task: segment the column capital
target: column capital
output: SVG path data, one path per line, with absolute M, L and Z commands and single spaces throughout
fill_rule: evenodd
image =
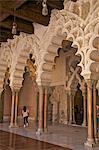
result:
M 48 87 L 45 87 L 45 94 L 49 93 L 48 92 Z
M 87 85 L 86 84 L 85 80 L 83 79 L 81 83 L 81 88 L 82 92 L 85 92 L 86 90 Z
M 93 80 L 93 88 L 96 89 L 97 81 L 98 80 Z
M 47 86 L 44 86 L 45 89 L 48 89 L 49 86 L 45 85 Z
M 38 89 L 40 90 L 44 90 L 44 86 L 42 85 L 38 85 Z
M 0 88 L 0 94 L 3 90 L 3 88 Z
M 20 89 L 21 88 L 12 88 L 12 92 L 15 93 L 15 92 L 18 93 Z
M 89 79 L 87 81 L 86 79 L 87 87 L 90 89 L 92 89 L 93 84 L 93 80 Z

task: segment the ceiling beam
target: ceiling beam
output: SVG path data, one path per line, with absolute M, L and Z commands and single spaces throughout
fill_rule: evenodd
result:
M 50 16 L 43 16 L 42 14 L 38 13 L 35 11 L 34 10 L 32 11 L 26 9 L 24 10 L 25 9 L 20 9 L 16 10 L 15 15 L 11 9 L 5 8 L 3 6 L 2 11 L 4 12 L 10 14 L 8 15 L 13 15 L 19 18 L 32 22 L 34 22 L 45 25 L 46 26 L 47 26 L 49 22 Z
M 2 9 L 5 5 L 6 2 L 6 6 L 9 6 L 11 10 L 12 7 L 12 9 L 16 8 L 17 9 L 18 8 L 28 0 L 20 0 L 10 1 L 12 0 L 9 1 L 4 2 L 6 1 L 0 1 L 0 14 L 3 14 L 1 15 L 0 16 L 0 22 L 7 18 L 9 15 L 8 13 L 3 11 Z
M 47 26 L 49 22 L 50 16 L 44 16 L 41 14 L 34 11 L 35 10 L 32 11 L 19 9 L 19 10 L 16 11 L 15 16 L 28 21 L 34 22 L 45 25 L 46 26 Z
M 28 34 L 33 34 L 34 33 L 34 29 L 32 23 L 22 20 L 18 18 L 16 18 L 16 22 L 18 26 L 17 30 L 21 32 L 30 33 Z M 0 27 L 1 27 L 12 30 L 13 18 L 12 16 L 11 18 L 7 18 L 5 21 L 1 22 L 0 23 Z
M 59 9 L 60 10 L 64 8 L 63 3 L 63 1 L 61 0 L 48 0 L 47 2 L 48 6 L 49 6 L 53 9 Z

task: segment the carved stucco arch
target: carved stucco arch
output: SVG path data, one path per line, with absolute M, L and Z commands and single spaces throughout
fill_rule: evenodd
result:
M 70 1 L 69 2 L 65 0 L 64 5 L 64 9 L 56 14 L 56 16 L 58 19 L 54 23 L 56 27 L 54 31 L 53 30 L 54 33 L 51 40 L 50 41 L 43 58 L 44 58 L 42 65 L 41 77 L 42 81 L 45 81 L 49 83 L 51 82 L 51 79 L 52 67 L 54 63 L 54 60 L 57 55 L 58 47 L 59 49 L 62 45 L 62 41 L 65 40 L 71 40 L 71 38 L 73 42 L 72 46 L 76 46 L 78 49 L 76 55 L 81 55 L 81 62 L 79 63 L 79 67 L 80 65 L 82 69 L 81 75 L 86 79 L 90 79 L 91 77 L 92 71 L 91 73 L 90 67 L 93 62 L 93 61 L 90 57 L 91 54 L 93 50 L 91 44 L 93 36 L 97 33 L 99 36 L 99 30 L 98 26 L 99 22 L 99 12 L 98 14 L 99 8 L 99 1 L 93 0 L 83 0 L 85 1 L 80 0 L 75 3 L 74 3 Z M 78 8 L 76 12 L 75 10 L 75 5 L 77 9 Z M 86 14 L 83 12 L 86 11 Z M 94 8 L 93 6 L 94 4 Z
M 45 55 L 44 56 L 44 64 L 43 62 L 42 69 L 43 71 L 41 75 L 41 80 L 42 78 L 43 83 L 46 82 L 50 83 L 51 82 L 51 78 L 52 68 L 54 64 L 55 57 L 58 56 L 58 49 L 61 48 L 62 48 L 62 44 L 63 40 L 69 40 L 73 39 L 72 40 L 74 39 L 74 35 L 72 33 L 70 37 L 70 33 L 68 37 L 67 34 L 66 29 L 64 32 L 63 27 L 62 25 L 60 28 L 60 25 L 58 29 L 57 27 L 57 33 L 55 30 L 55 35 L 53 36 L 51 41 L 48 47 L 47 46 L 47 51 Z M 74 42 L 72 43 L 76 45 L 77 48 L 79 45 L 80 44 L 76 42 L 75 44 Z M 68 24 L 69 26 L 71 25 L 69 24 Z
M 32 53 L 35 60 L 37 66 L 39 66 L 40 60 L 39 56 L 40 58 L 39 50 L 40 52 L 39 43 L 39 39 L 37 39 L 36 35 L 29 35 L 24 33 L 20 33 L 20 36 L 14 36 L 14 38 L 13 40 L 7 39 L 9 40 L 5 43 L 2 43 L 0 50 L 1 53 L 0 58 L 0 65 L 1 63 L 0 70 L 0 87 L 2 91 L 3 86 L 3 82 L 6 69 L 8 66 L 10 69 L 10 86 L 15 89 L 18 88 L 20 88 L 22 84 L 24 68 L 26 65 L 27 59 L 29 58 L 29 54 Z
M 30 52 L 32 55 L 33 53 L 33 58 L 35 59 L 35 63 L 37 67 L 39 62 L 38 60 L 39 60 L 38 56 L 39 57 L 39 44 L 37 44 L 38 42 L 36 36 L 32 34 L 33 35 L 27 35 L 23 33 L 22 34 L 21 38 L 20 36 L 19 46 L 20 50 L 17 56 L 16 63 L 15 62 L 14 66 L 12 66 L 13 73 L 11 74 L 12 76 L 10 78 L 12 77 L 12 82 L 11 84 L 12 88 L 20 88 L 22 85 L 23 77 L 24 69 L 27 64 L 26 64 L 27 62 L 27 58 L 28 60 Z M 22 44 L 23 42 L 23 46 Z M 37 54 L 38 52 L 38 55 Z
M 99 21 L 99 12 L 98 14 L 99 6 L 99 1 L 95 0 L 83 0 L 85 1 L 80 0 L 75 3 L 74 2 L 65 0 L 64 5 L 64 9 L 60 11 L 54 10 L 54 16 L 52 12 L 52 14 L 48 28 L 46 33 L 44 37 L 40 42 L 38 38 L 33 37 L 34 35 L 30 38 L 26 34 L 22 34 L 18 37 L 13 40 L 12 40 L 10 49 L 12 50 L 11 56 L 9 60 L 11 60 L 11 67 L 14 71 L 14 73 L 10 72 L 12 73 L 11 78 L 15 77 L 18 72 L 17 73 L 16 67 L 19 62 L 18 63 L 19 58 L 23 52 L 22 47 L 21 47 L 21 51 L 17 51 L 20 52 L 16 55 L 18 56 L 16 60 L 15 61 L 14 51 L 16 49 L 18 40 L 23 38 L 24 46 L 23 47 L 27 46 L 28 52 L 32 52 L 35 58 L 37 66 L 37 83 L 50 83 L 51 81 L 52 68 L 53 66 L 55 57 L 58 55 L 58 50 L 62 45 L 62 41 L 65 40 L 72 40 L 73 42 L 73 46 L 77 45 L 76 46 L 78 49 L 77 54 L 81 54 L 81 61 L 79 65 L 83 68 L 81 74 L 86 78 L 90 78 L 91 74 L 90 67 L 93 62 L 94 62 L 91 58 L 90 56 L 93 50 L 91 46 L 92 41 L 94 34 L 94 33 L 98 35 L 99 35 L 99 27 L 98 29 Z M 85 15 L 84 13 L 85 9 L 87 13 Z M 19 79 L 21 83 L 22 78 L 19 78 Z M 13 65 L 12 61 L 16 65 Z M 75 8 L 77 8 L 76 10 L 75 12 Z M 33 42 L 34 39 L 34 44 Z M 32 46 L 35 45 L 34 47 Z M 5 69 L 6 71 L 6 66 Z M 13 49 L 14 46 L 14 50 Z
M 7 43 L 2 43 L 0 49 L 0 91 L 4 90 L 3 89 L 4 79 L 6 70 L 9 66 L 9 69 L 11 67 L 12 59 L 13 52 L 12 52 L 9 42 L 5 42 Z
M 92 37 L 91 45 L 93 50 L 90 55 L 90 56 L 93 61 L 93 62 L 90 67 L 92 74 L 92 78 L 96 80 L 99 80 L 99 35 L 96 35 Z

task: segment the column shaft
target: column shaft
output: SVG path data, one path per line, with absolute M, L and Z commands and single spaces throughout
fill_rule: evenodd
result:
M 74 99 L 75 93 L 73 94 L 72 105 L 72 111 L 73 115 L 72 113 L 73 117 L 73 123 L 76 124 L 75 120 L 75 116 L 74 107 Z
M 17 115 L 18 109 L 18 91 L 14 92 L 16 93 L 15 98 L 15 126 L 17 126 L 17 117 L 18 113 Z
M 44 130 L 46 133 L 47 129 L 47 99 L 48 97 L 47 88 L 45 88 L 45 92 L 44 105 Z
M 38 128 L 38 132 L 42 132 L 43 130 L 43 87 L 41 85 L 39 88 L 39 114 L 37 115 L 39 115 Z
M 93 93 L 93 99 L 94 113 L 94 136 L 97 143 L 98 138 L 97 127 L 97 120 L 96 122 L 97 117 L 96 106 L 96 82 L 94 80 Z
M 10 127 L 13 127 L 14 125 L 14 106 L 15 96 L 15 92 L 13 90 L 12 95 L 12 101 L 11 112 L 11 116 Z
M 70 102 L 70 117 L 69 122 L 71 125 L 72 121 L 72 97 L 71 92 L 69 96 L 70 100 L 69 98 Z
M 65 104 L 66 113 L 66 117 L 65 124 L 68 124 L 68 119 L 69 121 L 68 114 L 68 94 L 67 96 L 68 92 L 66 90 L 65 98 L 66 96 L 65 101 L 66 106 Z
M 93 127 L 93 112 L 92 107 L 93 107 L 92 103 L 93 105 L 92 100 L 93 102 L 92 95 L 92 81 L 91 80 L 87 80 L 87 94 L 88 98 L 87 96 L 88 104 L 88 132 L 87 143 L 86 141 L 85 145 L 92 147 L 94 143 L 93 130 L 94 130 Z
M 87 109 L 86 104 L 86 92 L 85 91 L 81 93 L 83 93 L 83 112 L 84 110 L 83 118 L 83 122 L 82 126 L 86 126 L 87 121 L 86 110 Z

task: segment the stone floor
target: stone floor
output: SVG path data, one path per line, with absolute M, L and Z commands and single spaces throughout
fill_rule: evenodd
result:
M 25 137 L 15 134 L 3 131 L 0 131 L 0 150 L 70 150 L 72 149 L 65 148 L 51 144 L 44 142 L 43 142 L 29 138 Z
M 73 150 L 99 150 L 99 145 L 97 145 L 93 148 L 87 147 L 84 146 L 85 141 L 86 143 L 87 133 L 87 128 L 82 127 L 78 126 L 61 125 L 52 125 L 48 127 L 48 133 L 47 133 L 40 135 L 36 135 L 36 132 L 34 127 L 30 125 L 29 127 L 23 128 L 23 127 L 21 124 L 19 127 L 15 128 L 9 128 L 9 125 L 6 123 L 2 123 L 4 124 L 0 124 L 0 130 L 2 131 L 6 131 L 12 133 L 13 133 L 27 137 L 32 138 L 30 139 L 42 141 L 49 143 L 54 144 L 53 146 L 55 145 L 62 146 L 61 150 L 64 150 L 64 148 L 69 148 Z M 52 149 L 55 150 L 59 150 L 56 148 Z M 48 150 L 53 150 L 49 148 Z M 14 150 L 12 149 L 7 149 L 10 150 Z M 22 150 L 24 149 L 19 149 Z M 46 150 L 48 149 L 43 149 Z M 30 148 L 29 150 L 31 150 Z M 40 150 L 42 150 L 41 148 Z

